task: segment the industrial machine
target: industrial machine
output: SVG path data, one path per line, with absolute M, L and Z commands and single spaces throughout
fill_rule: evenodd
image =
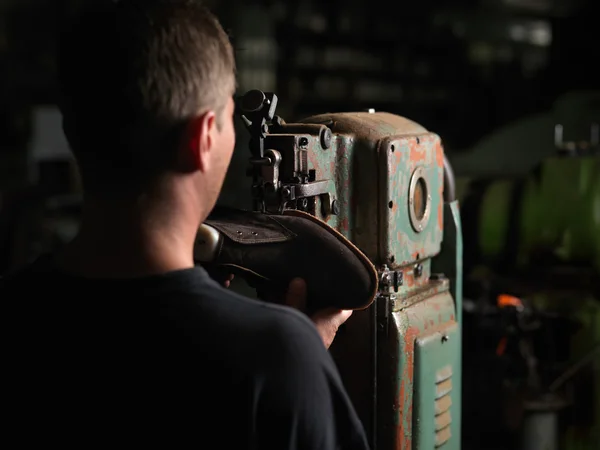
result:
M 355 245 L 376 267 L 379 279 L 376 298 L 368 308 L 356 312 L 339 332 L 331 349 L 346 387 L 365 426 L 374 450 L 461 448 L 461 385 L 462 239 L 458 205 L 453 195 L 454 185 L 452 172 L 446 159 L 440 137 L 404 117 L 375 111 L 326 114 L 310 117 L 295 123 L 287 123 L 275 114 L 278 100 L 276 94 L 253 90 L 242 96 L 239 105 L 240 113 L 251 135 L 250 177 L 255 211 L 276 216 L 291 210 L 304 212 L 330 226 Z M 341 287 L 347 282 L 342 277 L 332 276 L 328 283 Z M 290 265 L 295 255 L 289 254 Z
M 522 176 L 506 176 L 457 178 L 464 233 L 469 235 L 464 248 L 465 288 L 464 317 L 465 355 L 464 378 L 470 387 L 464 398 L 464 412 L 474 418 L 469 437 L 473 448 L 567 449 L 595 450 L 600 447 L 600 148 L 597 125 L 592 125 L 591 139 L 566 142 L 562 139 L 563 127 L 557 124 L 554 154 L 541 160 L 529 173 Z

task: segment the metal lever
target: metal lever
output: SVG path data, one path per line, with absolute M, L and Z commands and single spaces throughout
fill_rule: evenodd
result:
M 251 136 L 250 145 L 251 152 L 254 158 L 260 159 L 264 158 L 264 140 L 269 131 L 268 124 L 274 118 L 278 100 L 277 96 L 273 93 L 265 93 L 259 90 L 250 90 L 240 98 L 239 103 L 240 115 Z

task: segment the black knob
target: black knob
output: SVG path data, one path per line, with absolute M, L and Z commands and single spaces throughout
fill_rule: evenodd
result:
M 339 215 L 340 211 L 339 202 L 336 200 L 334 200 L 331 205 L 331 213 L 334 215 Z
M 249 113 L 254 112 L 260 111 L 264 105 L 266 98 L 265 94 L 259 90 L 250 90 L 242 97 L 240 106 L 243 112 Z

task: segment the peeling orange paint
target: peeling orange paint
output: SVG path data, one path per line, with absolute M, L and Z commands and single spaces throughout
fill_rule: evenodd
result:
M 393 153 L 395 161 L 396 166 L 400 166 L 402 164 L 403 160 L 403 153 L 401 150 L 400 152 L 398 148 L 395 148 L 395 150 Z
M 400 409 L 399 426 L 396 438 L 396 450 L 410 449 L 412 444 L 412 389 L 409 393 L 405 386 L 406 384 L 412 388 L 414 379 L 414 349 L 415 341 L 420 333 L 419 328 L 410 326 L 406 331 L 404 338 L 404 349 L 405 363 L 404 370 L 400 377 L 402 381 L 400 385 L 399 400 Z
M 440 140 L 438 138 L 436 141 L 435 151 L 436 155 L 436 162 L 438 166 L 443 168 L 444 166 L 444 150 Z
M 409 140 L 410 160 L 413 163 L 417 163 L 426 161 L 427 156 L 426 147 L 418 144 L 416 139 Z
M 408 270 L 404 272 L 404 285 L 409 288 L 414 287 L 415 283 L 415 279 L 412 271 L 413 270 L 409 271 Z

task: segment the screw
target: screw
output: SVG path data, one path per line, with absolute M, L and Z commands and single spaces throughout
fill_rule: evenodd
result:
M 414 274 L 417 278 L 421 277 L 423 272 L 423 267 L 420 263 L 416 265 L 414 269 Z
M 334 215 L 339 215 L 340 209 L 338 200 L 334 200 L 331 205 L 331 213 Z
M 395 271 L 394 274 L 394 287 L 396 292 L 398 291 L 399 287 L 403 285 L 403 272 Z
M 384 273 L 381 278 L 381 284 L 386 287 L 390 285 L 390 281 L 391 282 L 389 273 Z

